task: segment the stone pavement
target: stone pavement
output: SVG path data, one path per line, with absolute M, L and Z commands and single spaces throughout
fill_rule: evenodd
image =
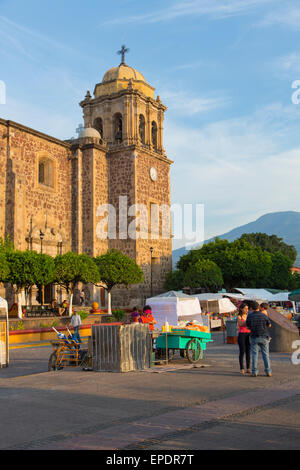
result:
M 221 334 L 215 334 L 216 342 L 209 346 L 204 362 L 209 367 L 199 368 L 187 368 L 187 363 L 181 359 L 175 362 L 171 371 L 157 374 L 145 372 L 118 374 L 90 372 L 68 369 L 57 372 L 45 372 L 50 349 L 46 347 L 11 351 L 11 367 L 0 371 L 0 410 L 1 428 L 6 430 L 0 434 L 0 449 L 177 449 L 299 449 L 300 399 L 300 366 L 293 365 L 289 354 L 271 354 L 273 377 L 261 377 L 240 376 L 238 369 L 237 345 L 223 345 Z M 26 365 L 25 375 L 20 364 Z

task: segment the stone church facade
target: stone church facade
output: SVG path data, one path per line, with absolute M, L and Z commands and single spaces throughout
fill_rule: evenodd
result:
M 77 139 L 62 141 L 14 122 L 0 119 L 0 236 L 4 238 L 9 235 L 17 249 L 42 251 L 53 256 L 70 251 L 98 256 L 113 248 L 119 249 L 134 259 L 144 272 L 144 282 L 129 289 L 117 289 L 113 297 L 114 305 L 125 306 L 132 302 L 142 303 L 145 298 L 150 296 L 151 280 L 153 293 L 161 292 L 166 274 L 172 268 L 172 244 L 171 237 L 162 236 L 162 214 L 159 213 L 159 230 L 154 233 L 150 230 L 151 218 L 157 207 L 163 206 L 170 218 L 170 166 L 173 162 L 167 158 L 163 146 L 163 125 L 166 108 L 154 94 L 154 88 L 148 84 L 142 74 L 123 63 L 107 71 L 101 83 L 95 86 L 94 97 L 88 92 L 80 105 L 83 109 L 84 125 Z M 114 236 L 99 234 L 99 227 L 104 227 L 103 221 L 107 215 L 105 209 L 108 205 L 116 210 Z M 134 236 L 129 236 L 124 224 L 124 217 L 128 213 L 127 226 L 138 217 L 148 217 L 148 225 L 137 225 Z M 90 286 L 86 289 L 88 299 L 100 301 L 103 307 L 104 300 L 98 289 Z M 59 297 L 55 286 L 48 286 L 48 300 Z

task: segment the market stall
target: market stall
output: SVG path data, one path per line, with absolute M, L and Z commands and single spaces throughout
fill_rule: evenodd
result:
M 198 323 L 203 325 L 203 321 L 202 317 L 200 304 L 197 298 L 175 291 L 170 291 L 148 299 L 147 298 L 146 303 L 151 306 L 152 312 L 154 317 L 157 322 L 156 327 L 161 329 L 167 320 L 170 325 L 176 326 L 180 322 L 197 321 Z
M 9 334 L 8 311 L 8 305 L 6 300 L 0 297 L 0 368 L 4 367 L 8 367 L 9 361 Z
M 204 293 L 206 294 L 197 294 L 195 297 L 199 300 L 202 311 L 206 311 L 209 316 L 211 329 L 218 328 L 222 327 L 222 316 L 225 314 L 229 314 L 236 311 L 237 307 L 231 302 L 229 298 L 222 297 L 225 294 Z

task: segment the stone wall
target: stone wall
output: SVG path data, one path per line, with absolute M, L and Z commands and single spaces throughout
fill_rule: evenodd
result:
M 65 252 L 71 250 L 71 186 L 69 154 L 69 146 L 63 142 L 13 122 L 0 120 L 0 163 L 2 170 L 0 176 L 0 237 L 9 236 L 14 243 L 15 248 L 21 250 L 30 249 L 56 256 L 61 248 Z M 39 183 L 39 161 L 47 159 L 51 165 L 52 172 L 51 187 Z M 14 299 L 10 292 L 6 291 L 5 295 L 11 305 Z M 41 245 L 40 230 L 45 235 Z
M 55 256 L 58 252 L 58 243 L 63 242 L 64 252 L 71 249 L 71 188 L 69 154 L 68 146 L 53 139 L 16 124 L 11 123 L 0 127 L 2 131 L 1 144 L 1 164 L 6 169 L 5 176 L 1 175 L 0 186 L 0 200 L 5 209 L 1 211 L 0 228 L 0 237 L 10 235 L 17 249 L 31 248 L 38 251 L 41 249 L 40 230 L 44 233 L 43 252 Z M 39 159 L 46 156 L 52 162 L 54 171 L 53 180 L 53 187 L 39 184 L 38 175 Z M 7 136 L 3 139 L 3 129 Z
M 152 282 L 153 292 L 158 292 L 162 290 L 164 281 L 167 273 L 172 267 L 172 247 L 171 232 L 170 213 L 170 161 L 162 158 L 158 158 L 148 153 L 139 150 L 136 157 L 135 162 L 136 199 L 137 203 L 145 205 L 148 209 L 148 240 L 140 239 L 137 240 L 137 256 L 136 261 L 142 268 L 144 272 L 144 287 L 150 285 L 151 269 L 151 258 L 150 247 L 153 247 L 152 258 L 153 263 L 152 270 Z M 169 216 L 169 238 L 162 239 L 163 220 L 161 212 L 159 215 L 159 221 L 158 232 L 151 230 L 151 205 L 155 206 L 156 205 L 163 205 L 169 209 L 165 214 Z M 152 181 L 150 177 L 150 170 L 153 166 L 157 172 L 157 181 Z M 167 217 L 165 222 L 168 222 Z

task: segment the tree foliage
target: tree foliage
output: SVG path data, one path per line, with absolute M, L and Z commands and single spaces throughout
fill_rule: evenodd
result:
M 275 253 L 279 251 L 281 253 L 285 256 L 290 259 L 292 264 L 294 263 L 297 257 L 297 251 L 295 247 L 291 245 L 287 245 L 283 240 L 275 235 L 268 235 L 265 233 L 251 233 L 249 234 L 243 234 L 240 239 L 246 241 L 255 247 L 261 247 L 263 251 L 266 251 L 271 253 Z
M 207 290 L 216 290 L 220 289 L 223 285 L 223 279 L 221 269 L 212 261 L 208 259 L 202 258 L 195 263 L 189 266 L 187 270 L 184 275 L 184 285 L 193 288 L 197 288 L 201 287 Z
M 258 288 L 271 287 L 281 289 L 287 289 L 292 281 L 290 269 L 295 255 L 295 248 L 287 245 L 279 238 L 275 236 L 269 236 L 265 234 L 245 234 L 241 238 L 231 242 L 217 238 L 212 242 L 204 244 L 202 248 L 192 250 L 187 254 L 181 257 L 177 264 L 178 271 L 184 275 L 201 260 L 206 259 L 212 261 L 220 268 L 224 282 L 224 288 L 229 289 L 235 287 L 247 287 Z M 180 279 L 180 273 L 175 274 Z M 190 284 L 192 281 L 192 276 L 190 275 Z
M 58 284 L 65 288 L 68 294 L 73 293 L 76 287 L 79 282 L 86 284 L 90 283 L 95 284 L 99 281 L 99 273 L 94 260 L 87 255 L 83 254 L 77 254 L 73 252 L 69 252 L 62 255 L 57 255 L 54 261 L 55 264 L 54 281 Z
M 130 285 L 139 283 L 143 281 L 143 273 L 140 267 L 128 256 L 117 250 L 108 250 L 106 254 L 95 258 L 95 262 L 98 269 L 100 279 L 109 293 L 115 285 L 124 285 L 127 287 Z
M 40 254 L 34 251 L 12 251 L 10 250 L 6 252 L 6 259 L 9 267 L 9 271 L 5 279 L 5 282 L 10 283 L 17 293 L 23 290 L 28 291 L 33 285 L 47 285 L 54 281 L 54 261 L 51 256 L 44 254 Z
M 164 284 L 164 289 L 166 289 L 166 291 L 175 290 L 181 290 L 184 286 L 184 274 L 181 270 L 177 269 L 179 270 L 169 271 L 167 274 Z

